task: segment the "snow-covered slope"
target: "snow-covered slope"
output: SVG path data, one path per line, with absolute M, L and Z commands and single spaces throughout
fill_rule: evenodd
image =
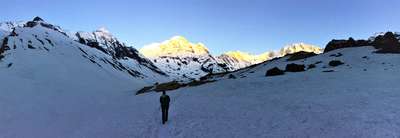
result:
M 147 101 L 132 99 L 135 91 L 144 86 L 157 82 L 170 81 L 168 77 L 160 74 L 145 66 L 136 59 L 127 57 L 121 58 L 116 58 L 95 48 L 84 45 L 68 37 L 63 30 L 41 20 L 34 20 L 12 30 L 2 30 L 4 36 L 0 42 L 0 113 L 0 137 L 40 137 L 44 138 L 59 137 L 138 137 L 143 134 L 138 131 L 132 133 L 131 129 L 142 128 L 147 124 L 140 125 L 142 119 L 133 119 L 132 117 L 141 115 L 146 116 L 147 111 L 131 106 L 142 105 Z
M 152 71 L 162 75 L 167 75 L 158 68 L 149 60 L 140 54 L 135 48 L 127 46 L 125 43 L 121 42 L 109 32 L 106 28 L 103 27 L 93 32 L 86 32 L 66 33 L 70 36 L 69 37 L 80 43 L 97 49 L 111 56 L 115 59 L 121 60 L 125 61 L 131 59 L 135 60 L 139 66 L 143 66 L 147 68 L 152 70 Z
M 196 87 L 177 90 L 172 96 L 175 102 L 171 107 L 173 107 L 172 120 L 167 127 L 159 127 L 157 132 L 162 132 L 173 137 L 279 137 L 400 137 L 400 125 L 398 112 L 400 93 L 400 88 L 397 84 L 400 80 L 400 59 L 400 55 L 392 54 L 371 54 L 376 50 L 372 47 L 360 47 L 343 49 L 312 57 L 308 59 L 292 62 L 288 62 L 284 59 L 277 60 L 266 63 L 245 71 L 233 73 L 238 79 L 227 79 L 229 75 L 226 75 L 226 79 Z M 265 77 L 265 73 L 268 69 L 277 66 L 284 70 L 286 64 L 292 63 L 303 64 L 313 64 L 319 61 L 323 61 L 316 68 L 298 73 L 287 73 L 283 76 Z M 335 68 L 327 65 L 332 60 L 341 60 L 346 64 Z M 343 53 L 341 57 L 329 56 L 338 53 Z M 322 72 L 328 70 L 335 70 L 332 72 Z
M 114 77 L 131 80 L 140 80 L 148 83 L 152 83 L 160 81 L 169 81 L 168 77 L 163 72 L 159 70 L 149 61 L 139 56 L 137 51 L 132 48 L 121 46 L 112 47 L 115 49 L 109 49 L 110 51 L 118 48 L 124 49 L 128 49 L 125 55 L 121 54 L 117 56 L 110 54 L 89 46 L 81 44 L 70 37 L 59 27 L 45 22 L 41 19 L 37 17 L 32 21 L 27 22 L 22 26 L 16 26 L 11 30 L 3 30 L 4 37 L 1 46 L 2 52 L 0 52 L 3 58 L 0 64 L 4 67 L 2 72 L 20 72 L 24 73 L 29 70 L 36 71 L 32 74 L 36 74 L 35 79 L 41 79 L 56 77 L 67 77 L 71 79 L 76 78 L 76 80 L 81 79 L 82 74 L 72 71 L 86 70 L 92 70 L 91 74 L 96 75 L 109 75 L 110 77 Z
M 275 58 L 302 51 L 307 52 L 312 52 L 318 54 L 322 53 L 322 49 L 316 46 L 308 44 L 302 43 L 295 43 L 297 44 L 293 44 L 286 46 L 278 51 L 272 51 L 263 53 L 259 55 L 252 55 L 248 53 L 237 51 L 233 51 L 227 52 L 217 57 L 218 61 L 221 63 L 225 63 L 231 72 L 232 71 L 240 69 L 269 60 Z
M 11 32 L 13 29 L 14 28 L 19 27 L 23 27 L 23 26 L 26 22 L 21 21 L 17 22 L 13 22 L 9 21 L 10 22 L 0 22 L 0 30 L 7 31 L 7 32 Z
M 214 57 L 209 53 L 207 48 L 201 43 L 194 44 L 190 42 L 182 36 L 175 36 L 170 39 L 160 43 L 154 43 L 143 47 L 140 51 L 144 56 L 152 60 L 155 65 L 173 78 L 177 80 L 188 80 L 197 79 L 201 77 L 210 73 L 220 73 L 226 71 L 224 64 L 218 63 Z

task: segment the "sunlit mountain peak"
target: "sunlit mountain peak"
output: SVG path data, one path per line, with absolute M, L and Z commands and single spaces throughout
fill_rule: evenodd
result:
M 109 33 L 111 32 L 105 27 L 101 27 L 97 29 L 96 32 L 101 32 L 110 34 Z
M 264 54 L 254 55 L 246 52 L 236 51 L 228 51 L 230 52 L 226 52 L 225 55 L 227 55 L 231 57 L 233 57 L 241 61 L 243 61 L 248 62 L 253 64 L 255 63 L 259 63 L 264 61 L 268 59 L 269 59 L 268 56 L 270 52 L 262 53 Z
M 176 56 L 197 55 L 207 55 L 209 54 L 208 50 L 203 43 L 192 43 L 182 36 L 175 36 L 170 39 L 162 42 L 160 43 L 153 43 L 149 45 L 147 45 L 140 49 L 140 52 L 147 57 L 152 58 L 163 56 Z
M 303 43 L 293 43 L 295 44 L 291 44 L 286 46 L 279 51 L 280 56 L 285 56 L 285 55 L 294 53 L 302 51 L 307 52 L 312 52 L 318 54 L 322 53 L 323 51 L 323 49 L 317 46 L 309 44 Z
M 277 51 L 269 51 L 261 54 L 255 55 L 244 52 L 238 51 L 233 51 L 227 52 L 218 57 L 218 60 L 223 63 L 227 64 L 231 70 L 235 70 L 249 66 L 263 62 L 277 57 L 281 57 L 286 55 L 302 51 L 307 52 L 312 52 L 318 54 L 322 53 L 323 49 L 313 45 L 302 43 L 295 43 L 286 46 Z

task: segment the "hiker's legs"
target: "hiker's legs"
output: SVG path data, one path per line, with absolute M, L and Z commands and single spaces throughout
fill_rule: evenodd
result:
M 166 121 L 168 121 L 168 117 L 169 107 L 168 105 L 166 108 L 165 114 L 166 112 Z
M 162 122 L 164 125 L 166 121 L 165 116 L 165 110 L 166 109 L 162 108 Z

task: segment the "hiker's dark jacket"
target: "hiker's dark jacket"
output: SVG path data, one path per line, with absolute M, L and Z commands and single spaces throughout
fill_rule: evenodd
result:
M 161 107 L 164 108 L 168 107 L 170 102 L 170 97 L 167 95 L 162 95 L 160 98 Z

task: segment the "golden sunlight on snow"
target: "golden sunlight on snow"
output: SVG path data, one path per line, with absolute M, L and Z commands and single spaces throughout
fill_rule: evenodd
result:
M 151 58 L 163 56 L 171 56 L 190 55 L 202 55 L 209 54 L 208 49 L 201 43 L 197 43 L 195 44 L 190 42 L 185 38 L 181 36 L 174 36 L 172 38 L 161 43 L 153 43 L 149 45 L 145 46 L 139 50 L 144 56 Z

